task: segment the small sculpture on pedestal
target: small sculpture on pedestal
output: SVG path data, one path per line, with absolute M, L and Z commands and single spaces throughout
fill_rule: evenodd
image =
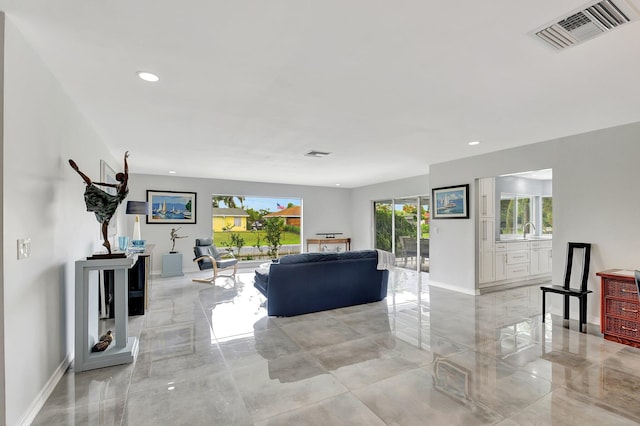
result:
M 128 194 L 128 166 L 127 159 L 130 153 L 127 151 L 124 156 L 124 172 L 117 173 L 115 178 L 118 182 L 117 184 L 101 182 L 93 182 L 87 175 L 80 171 L 78 165 L 71 159 L 69 159 L 70 166 L 82 177 L 86 184 L 84 196 L 87 211 L 95 213 L 97 221 L 102 224 L 103 246 L 107 248 L 108 253 L 107 257 L 123 257 L 120 255 L 112 255 L 111 248 L 108 238 L 108 226 L 120 203 L 125 199 Z M 112 195 L 97 187 L 96 185 L 115 188 L 116 194 Z
M 176 253 L 175 248 L 175 240 L 181 238 L 186 238 L 189 236 L 178 236 L 177 232 L 180 228 L 181 227 L 177 228 L 172 228 L 170 234 L 170 239 L 172 242 L 172 247 L 170 251 L 170 253 Z

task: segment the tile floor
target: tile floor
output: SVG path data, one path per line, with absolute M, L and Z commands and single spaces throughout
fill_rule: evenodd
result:
M 264 297 L 252 286 L 252 270 L 243 271 L 236 279 L 219 278 L 215 286 L 191 282 L 192 275 L 173 279 L 152 278 L 149 309 L 145 316 L 131 317 L 131 334 L 140 336 L 140 351 L 135 363 L 79 373 L 68 370 L 35 420 L 38 425 L 380 425 L 473 425 L 477 424 L 518 425 L 610 425 L 637 424 L 640 420 L 640 350 L 603 340 L 598 334 L 580 334 L 574 322 L 568 330 L 555 315 L 541 324 L 540 292 L 537 286 L 514 289 L 473 297 L 428 286 L 428 275 L 397 269 L 392 275 L 386 301 L 288 318 L 267 318 Z

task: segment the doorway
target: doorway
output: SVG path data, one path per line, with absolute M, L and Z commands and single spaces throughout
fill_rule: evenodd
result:
M 424 272 L 429 272 L 429 199 L 428 195 L 402 198 L 374 201 L 373 205 L 374 213 L 375 248 L 391 252 L 396 256 L 396 266 Z

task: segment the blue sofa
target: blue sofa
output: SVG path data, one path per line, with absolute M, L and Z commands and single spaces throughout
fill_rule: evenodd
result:
M 384 300 L 387 294 L 388 270 L 377 270 L 378 256 L 376 250 L 362 250 L 338 253 L 308 253 L 284 256 L 270 265 L 269 269 L 257 269 L 255 275 L 254 285 L 267 299 L 268 316 L 291 316 Z

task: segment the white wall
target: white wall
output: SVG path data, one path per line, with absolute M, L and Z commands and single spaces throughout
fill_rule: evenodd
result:
M 422 175 L 409 178 L 356 188 L 352 190 L 351 199 L 351 211 L 353 238 L 352 249 L 370 249 L 374 247 L 374 228 L 373 201 L 414 196 L 428 196 L 430 191 L 429 186 L 429 175 Z
M 225 180 L 215 179 L 185 178 L 174 176 L 132 174 L 130 180 L 130 192 L 127 200 L 146 200 L 146 190 L 188 191 L 197 193 L 196 224 L 182 225 L 178 235 L 185 235 L 189 237 L 176 240 L 176 251 L 183 253 L 183 272 L 198 271 L 197 265 L 192 262 L 194 239 L 211 237 L 212 227 L 212 194 L 252 196 L 273 196 L 299 198 L 303 199 L 302 213 L 303 217 L 303 250 L 306 250 L 305 239 L 314 237 L 317 232 L 342 232 L 346 238 L 352 234 L 349 211 L 351 191 L 347 189 Z M 141 234 L 148 244 L 155 244 L 152 262 L 153 273 L 160 273 L 162 266 L 162 254 L 168 253 L 171 248 L 170 231 L 176 224 L 149 224 L 141 217 Z M 127 218 L 128 231 L 126 235 L 132 236 L 134 218 Z M 131 170 L 135 172 L 135 156 L 145 153 L 131 152 Z M 215 159 L 210 166 L 215 168 Z
M 4 312 L 0 316 L 0 421 L 6 419 L 6 408 L 5 404 L 6 398 L 6 384 L 4 371 L 5 369 L 5 351 L 4 347 L 5 339 L 4 333 L 5 325 L 5 321 Z M 4 99 L 4 48 L 5 14 L 0 11 L 0 99 Z M 4 251 L 4 247 L 0 245 L 0 269 L 3 273 L 0 276 L 0 306 L 4 309 Z M 4 101 L 0 105 L 0 146 L 4 146 Z M 3 197 L 0 197 L 0 235 L 4 235 L 4 230 Z M 4 166 L 4 155 L 0 156 L 0 184 L 4 189 L 4 176 L 3 172 Z
M 495 176 L 506 173 L 553 168 L 553 202 L 554 224 L 553 247 L 553 280 L 561 283 L 564 271 L 567 241 L 589 242 L 593 244 L 589 288 L 595 292 L 588 299 L 588 322 L 599 323 L 600 292 L 597 271 L 613 268 L 640 268 L 640 229 L 637 225 L 640 208 L 637 185 L 640 180 L 640 168 L 636 166 L 640 154 L 640 123 L 626 125 L 558 139 L 446 163 L 432 165 L 430 177 L 433 187 L 471 183 L 471 220 L 433 220 L 431 225 L 430 282 L 470 294 L 476 291 L 475 272 L 477 267 L 475 253 L 476 245 L 474 227 L 477 211 L 475 179 L 480 177 Z M 553 311 L 558 312 L 560 300 L 552 300 Z
M 29 414 L 38 409 L 52 380 L 68 363 L 73 352 L 74 320 L 74 261 L 93 252 L 99 245 L 99 225 L 92 214 L 86 212 L 83 200 L 84 182 L 68 165 L 67 159 L 72 158 L 92 177 L 99 178 L 99 159 L 103 158 L 116 165 L 100 139 L 81 115 L 14 25 L 7 18 L 5 36 L 4 84 L 3 203 L 3 307 L 5 359 L 2 367 L 6 383 L 6 410 L 0 423 L 12 425 L 29 419 Z M 32 238 L 32 258 L 17 260 L 17 242 L 18 238 Z

